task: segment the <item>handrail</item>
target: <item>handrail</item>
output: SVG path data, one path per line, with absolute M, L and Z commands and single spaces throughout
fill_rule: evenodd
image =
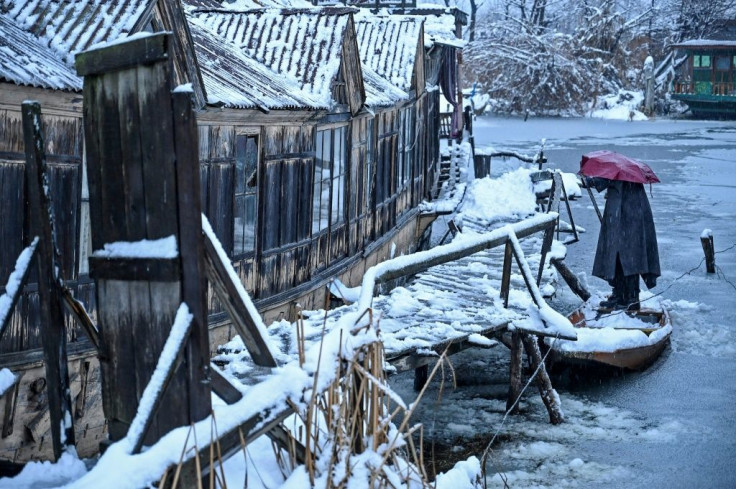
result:
M 556 225 L 558 212 L 544 213 L 492 231 L 491 232 L 454 241 L 446 245 L 438 246 L 429 250 L 395 258 L 378 264 L 368 269 L 364 275 L 357 309 L 361 313 L 371 307 L 375 285 L 397 278 L 416 274 L 435 266 L 463 258 L 484 250 L 504 245 L 509 238 L 509 229 L 513 231 L 518 238 L 523 238 Z

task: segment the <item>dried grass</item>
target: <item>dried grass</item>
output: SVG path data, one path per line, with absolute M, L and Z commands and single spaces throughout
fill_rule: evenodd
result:
M 290 432 L 287 428 L 288 443 L 272 443 L 274 457 L 285 479 L 299 466 L 303 465 L 309 477 L 310 487 L 318 486 L 333 489 L 345 489 L 360 479 L 359 485 L 373 488 L 422 487 L 433 487 L 424 468 L 423 426 L 409 424 L 412 414 L 426 390 L 427 382 L 417 398 L 408 408 L 391 389 L 386 380 L 383 344 L 378 340 L 364 345 L 340 362 L 335 379 L 324 392 L 317 392 L 319 378 L 315 375 L 311 395 L 305 408 L 299 409 L 294 406 L 298 421 Z M 220 448 L 213 416 L 213 437 L 209 442 L 209 460 L 199 460 L 197 439 L 191 449 L 196 451 L 196 467 L 199 481 L 197 487 L 202 487 L 203 462 L 210 467 L 206 482 L 208 487 L 227 487 Z M 159 483 L 159 487 L 179 488 L 182 462 L 186 454 L 183 449 L 179 465 L 168 470 Z M 305 362 L 304 323 L 301 315 L 295 324 L 300 366 Z M 447 357 L 443 354 L 429 375 L 430 380 L 444 367 Z M 372 314 L 369 310 L 368 324 L 354 330 L 350 334 L 359 334 L 364 328 L 374 328 Z M 241 446 L 247 462 L 248 456 L 245 440 L 241 432 Z M 420 442 L 417 447 L 412 438 L 418 434 Z M 402 419 L 398 427 L 392 422 L 396 419 Z M 173 472 L 173 480 L 169 484 L 170 472 Z

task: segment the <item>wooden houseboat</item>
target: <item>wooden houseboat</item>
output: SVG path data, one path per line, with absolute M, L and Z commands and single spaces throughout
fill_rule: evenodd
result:
M 0 191 L 4 203 L 0 211 L 0 284 L 4 284 L 25 244 L 29 242 L 24 186 L 24 152 L 20 105 L 26 99 L 40 100 L 62 278 L 95 321 L 95 294 L 86 259 L 91 254 L 82 121 L 82 80 L 73 69 L 73 54 L 95 44 L 144 31 L 172 31 L 174 84 L 191 83 L 197 112 L 202 207 L 267 324 L 276 319 L 295 319 L 299 309 L 322 308 L 329 299 L 328 284 L 334 277 L 349 285 L 358 285 L 365 269 L 393 255 L 416 251 L 435 215 L 421 213 L 418 203 L 434 194 L 439 168 L 439 86 L 456 91 L 458 44 L 437 34 L 426 48 L 423 16 L 388 16 L 374 19 L 352 7 L 332 7 L 231 11 L 210 0 L 121 0 L 20 0 L 0 6 L 0 167 Z M 30 280 L 0 338 L 0 367 L 12 371 L 17 381 L 0 396 L 2 419 L 0 459 L 18 463 L 50 456 L 36 285 Z M 101 405 L 98 359 L 83 331 L 68 317 L 66 323 L 78 453 L 84 457 L 97 451 L 106 431 Z M 221 305 L 212 297 L 209 307 L 211 348 L 228 340 L 235 334 Z M 384 56 L 374 56 L 378 46 L 384 49 Z
M 710 116 L 736 118 L 736 89 L 734 84 L 736 80 L 736 40 L 692 40 L 674 45 L 673 48 L 684 52 L 687 57 L 686 61 L 681 65 L 673 84 L 671 96 L 676 100 L 680 100 L 687 104 L 694 115 L 701 117 Z

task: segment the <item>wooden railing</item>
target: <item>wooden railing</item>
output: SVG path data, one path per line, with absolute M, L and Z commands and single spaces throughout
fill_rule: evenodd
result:
M 722 82 L 709 84 L 712 86 L 711 93 L 703 93 L 702 90 L 696 90 L 696 82 L 674 82 L 672 93 L 679 94 L 697 94 L 704 95 L 727 96 L 736 96 L 736 90 L 733 82 Z

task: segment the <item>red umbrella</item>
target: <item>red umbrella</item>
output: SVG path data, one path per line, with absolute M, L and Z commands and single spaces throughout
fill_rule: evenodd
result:
M 580 171 L 577 173 L 590 177 L 599 177 L 614 180 L 625 181 L 639 183 L 656 183 L 661 182 L 649 166 L 636 160 L 612 151 L 604 150 L 592 152 L 582 156 Z

